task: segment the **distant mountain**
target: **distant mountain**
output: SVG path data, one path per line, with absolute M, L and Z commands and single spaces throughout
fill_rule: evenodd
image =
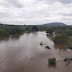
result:
M 58 22 L 54 22 L 52 23 L 42 24 L 45 26 L 68 26 L 66 24 Z

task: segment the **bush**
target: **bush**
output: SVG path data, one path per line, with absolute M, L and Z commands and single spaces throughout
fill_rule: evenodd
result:
M 40 45 L 43 45 L 43 42 L 41 42 Z
M 9 32 L 10 36 L 12 34 L 15 34 L 23 32 L 22 28 L 15 26 L 10 26 L 6 28 L 6 31 Z
M 46 33 L 48 33 L 52 34 L 54 32 L 53 29 L 47 29 Z
M 64 60 L 66 63 L 69 59 L 70 58 L 65 58 Z
M 71 49 L 72 51 L 72 45 L 67 48 L 70 49 Z
M 0 36 L 8 36 L 10 34 L 8 32 L 1 28 L 0 29 Z
M 65 58 L 64 61 L 69 63 L 70 62 L 72 61 L 72 58 Z
M 50 58 L 49 60 L 48 58 L 48 63 L 51 64 L 56 64 L 56 58 Z
M 49 46 L 45 46 L 45 48 L 50 49 L 50 47 Z
M 32 29 L 34 31 L 39 31 L 39 30 L 37 26 L 33 26 Z

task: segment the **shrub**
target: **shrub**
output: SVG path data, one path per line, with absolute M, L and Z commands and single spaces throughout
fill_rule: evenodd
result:
M 67 48 L 70 49 L 71 49 L 72 51 L 72 45 Z
M 70 58 L 65 58 L 64 60 L 66 63 L 69 59 Z
M 48 58 L 48 63 L 51 64 L 56 64 L 56 58 L 50 58 L 49 60 Z
M 10 34 L 8 32 L 1 28 L 0 29 L 0 36 L 8 36 Z
M 43 42 L 41 42 L 40 45 L 43 45 Z
M 53 29 L 47 29 L 46 33 L 48 33 L 52 34 L 54 32 Z
M 45 46 L 45 48 L 50 49 L 50 47 L 49 46 Z
M 69 59 L 72 61 L 72 58 Z
M 65 58 L 64 61 L 69 63 L 70 62 L 72 61 L 72 58 Z
M 33 26 L 32 29 L 34 31 L 39 31 L 39 30 L 37 26 Z

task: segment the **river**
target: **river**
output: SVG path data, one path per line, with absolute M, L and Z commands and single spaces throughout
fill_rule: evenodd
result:
M 52 42 L 52 37 L 54 36 L 50 35 L 46 35 L 46 32 L 35 32 L 33 33 L 27 33 L 20 35 L 13 35 L 9 37 L 0 37 L 0 72 L 72 72 L 72 63 L 66 64 L 63 60 L 63 59 L 68 57 L 72 57 L 72 51 L 66 48 L 68 47 L 65 45 L 58 45 L 54 44 L 53 40 Z M 49 66 L 51 65 L 48 65 L 48 59 L 51 58 L 54 57 L 58 60 L 57 61 L 56 65 L 52 66 L 54 65 Z M 49 49 L 49 50 L 44 47 L 46 46 L 48 46 L 52 49 Z M 43 42 L 43 44 L 41 47 L 40 43 Z

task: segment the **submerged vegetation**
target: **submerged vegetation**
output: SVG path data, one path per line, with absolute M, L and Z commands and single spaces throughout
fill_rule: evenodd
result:
M 43 45 L 43 42 L 41 42 L 40 45 Z
M 45 48 L 50 49 L 50 47 L 49 46 L 45 46 Z
M 72 60 L 72 58 L 65 58 L 64 61 L 68 63 L 70 63 Z
M 56 58 L 49 58 L 48 61 L 49 64 L 56 64 Z
M 70 49 L 71 49 L 72 51 L 72 45 L 67 48 Z
M 43 43 L 43 42 L 41 42 L 40 44 L 42 47 Z

